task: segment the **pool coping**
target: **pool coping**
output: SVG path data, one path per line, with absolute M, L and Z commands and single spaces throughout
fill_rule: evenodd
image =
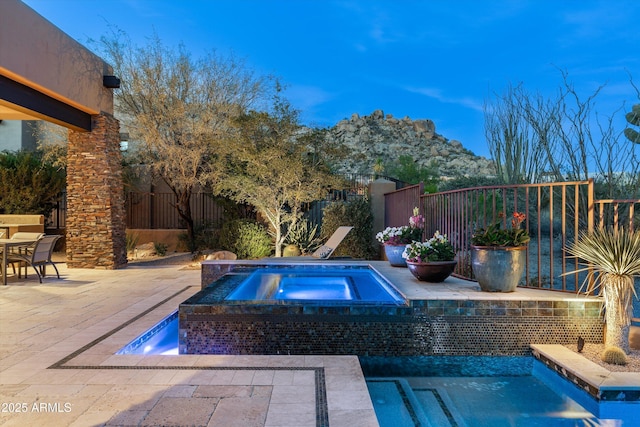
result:
M 640 402 L 640 372 L 613 372 L 591 361 L 579 354 L 560 344 L 531 344 L 533 356 L 554 372 L 585 391 L 599 402 Z

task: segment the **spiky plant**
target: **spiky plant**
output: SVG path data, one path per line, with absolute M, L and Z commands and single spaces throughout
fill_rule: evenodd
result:
M 627 359 L 626 354 L 623 349 L 615 346 L 611 346 L 606 348 L 601 355 L 601 360 L 608 364 L 625 365 L 627 364 Z
M 587 267 L 583 268 L 577 271 L 587 271 L 587 276 L 583 285 L 583 291 L 586 283 L 593 284 L 594 291 L 599 288 L 604 301 L 606 328 L 605 342 L 607 346 L 618 346 L 628 353 L 629 349 L 628 335 L 632 314 L 632 297 L 636 294 L 634 286 L 634 276 L 640 276 L 640 233 L 622 228 L 618 229 L 598 229 L 590 233 L 581 233 L 576 241 L 566 249 L 570 254 L 586 262 Z

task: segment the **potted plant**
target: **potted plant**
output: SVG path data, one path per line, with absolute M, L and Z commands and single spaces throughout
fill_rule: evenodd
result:
M 501 226 L 505 223 L 504 214 L 500 213 L 498 219 L 486 228 L 480 228 L 475 231 L 471 239 L 471 256 L 473 273 L 480 286 L 481 290 L 491 292 L 511 292 L 515 290 L 522 276 L 526 263 L 526 251 L 530 237 L 526 229 L 520 228 L 526 217 L 525 213 L 514 212 L 510 228 Z
M 439 231 L 436 231 L 433 237 L 425 242 L 419 242 L 415 241 L 407 245 L 402 256 L 406 261 L 408 267 L 411 272 L 418 280 L 436 283 L 444 281 L 453 271 L 457 263 L 455 259 L 455 250 L 452 244 L 448 240 L 446 235 L 442 235 Z
M 410 217 L 408 226 L 392 227 L 388 227 L 376 235 L 376 239 L 384 245 L 385 254 L 387 259 L 392 266 L 406 267 L 406 262 L 402 255 L 405 249 L 406 245 L 414 241 L 418 241 L 422 240 L 424 217 L 420 215 L 418 208 L 414 208 L 413 212 L 413 216 Z
M 576 241 L 566 249 L 570 254 L 586 262 L 587 267 L 577 271 L 588 271 L 584 284 L 590 284 L 589 288 L 581 290 L 591 293 L 595 289 L 600 288 L 600 293 L 604 300 L 604 307 L 606 324 L 605 335 L 605 343 L 607 347 L 614 346 L 619 347 L 629 354 L 629 330 L 633 314 L 632 299 L 636 292 L 634 285 L 634 276 L 640 276 L 640 232 L 621 228 L 612 230 L 597 229 L 590 233 L 581 233 Z M 568 272 L 564 274 L 572 274 L 575 272 Z

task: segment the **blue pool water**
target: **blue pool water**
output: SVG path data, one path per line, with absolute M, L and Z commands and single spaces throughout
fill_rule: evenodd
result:
M 246 277 L 225 299 L 226 301 L 277 302 L 317 302 L 337 304 L 405 304 L 406 300 L 396 289 L 381 276 L 367 266 L 346 268 L 332 268 L 325 266 L 286 266 L 258 268 Z
M 640 426 L 640 405 L 629 403 L 598 403 L 587 394 L 559 376 L 531 357 L 482 357 L 430 356 L 419 358 L 409 358 L 397 365 L 402 358 L 390 358 L 386 365 L 381 359 L 374 362 L 361 358 L 371 398 L 381 427 L 430 426 L 504 427 L 519 426 L 527 427 L 580 426 Z M 416 366 L 417 370 L 412 374 L 407 372 Z
M 170 355 L 179 355 L 178 342 L 178 332 L 179 328 L 178 313 L 177 310 L 136 338 L 115 354 Z

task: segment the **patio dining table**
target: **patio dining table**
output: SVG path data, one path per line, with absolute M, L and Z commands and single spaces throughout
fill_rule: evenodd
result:
M 12 248 L 24 248 L 36 243 L 37 240 L 33 239 L 0 239 L 0 249 L 2 260 L 0 266 L 0 272 L 2 275 L 2 279 L 3 285 L 7 285 L 7 269 L 8 265 L 7 263 L 9 251 Z

